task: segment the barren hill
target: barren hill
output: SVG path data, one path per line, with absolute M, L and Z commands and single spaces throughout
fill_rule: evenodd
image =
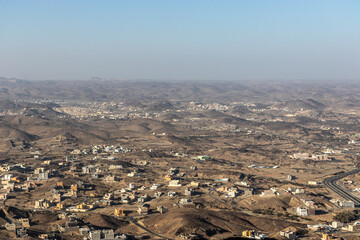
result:
M 157 216 L 151 216 L 144 221 L 144 224 L 151 229 L 165 236 L 174 237 L 183 233 L 188 233 L 190 232 L 199 234 L 207 238 L 218 233 L 230 232 L 239 234 L 242 231 L 248 229 L 253 229 L 270 232 L 275 232 L 290 226 L 302 226 L 302 224 L 294 223 L 285 221 L 266 218 L 262 218 L 248 215 L 236 212 L 224 211 L 216 211 L 201 209 L 185 208 L 181 208 L 163 214 L 161 218 Z
M 299 109 L 306 110 L 321 110 L 325 108 L 326 106 L 322 103 L 318 101 L 312 100 L 314 99 L 308 99 L 300 100 L 296 99 L 298 100 L 291 100 L 287 101 L 284 103 L 278 104 L 277 107 L 280 108 L 291 110 L 301 110 Z

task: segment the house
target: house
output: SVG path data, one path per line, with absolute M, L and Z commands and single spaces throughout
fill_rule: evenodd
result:
M 126 176 L 133 177 L 140 175 L 135 171 L 131 172 Z
M 109 170 L 122 169 L 123 169 L 123 166 L 121 165 L 110 165 L 109 168 Z
M 152 190 L 156 190 L 160 187 L 162 186 L 159 184 L 154 183 L 150 188 Z
M 101 200 L 102 205 L 105 206 L 112 206 L 113 204 L 113 200 L 108 199 L 105 199 Z
M 243 196 L 250 196 L 254 195 L 254 189 L 252 188 L 246 188 L 243 193 Z
M 67 192 L 67 195 L 71 197 L 77 197 L 78 194 L 76 193 L 78 192 L 72 189 L 71 190 Z
M 239 181 L 241 182 L 236 182 L 235 184 L 243 186 L 249 186 L 249 183 L 245 181 Z
M 328 161 L 329 159 L 328 155 L 326 154 L 320 154 L 318 155 L 312 155 L 311 158 L 312 160 L 317 161 Z
M 338 221 L 334 221 L 333 223 L 332 221 L 332 227 L 335 228 L 339 228 L 343 227 L 344 224 L 343 223 Z
M 126 216 L 123 210 L 123 208 L 116 208 L 114 211 L 114 215 L 119 217 L 123 217 Z
M 321 240 L 339 240 L 342 238 L 333 237 L 333 235 L 329 234 L 323 234 Z
M 79 190 L 78 185 L 79 184 L 73 184 L 72 186 L 71 184 L 70 190 L 75 191 L 73 192 L 77 192 Z
M 206 160 L 210 160 L 211 158 L 211 157 L 204 155 L 199 155 L 201 156 L 197 156 L 197 159 L 202 161 Z
M 11 192 L 15 192 L 15 184 L 13 183 L 7 183 L 9 184 L 5 184 L 3 187 L 3 189 L 5 189 L 8 193 Z
M 44 173 L 45 171 L 45 169 L 43 168 L 37 168 L 34 170 L 34 174 L 37 175 L 41 173 Z
M 111 174 L 111 175 L 106 176 L 104 180 L 107 182 L 114 182 L 118 181 L 118 178 L 114 175 Z
M 193 196 L 194 194 L 194 193 L 193 189 L 190 189 L 186 188 L 184 194 L 186 196 Z
M 5 226 L 6 230 L 9 231 L 16 231 L 16 224 L 15 223 L 11 223 L 10 225 L 10 223 L 6 223 Z
M 292 240 L 296 239 L 296 233 L 292 231 L 288 230 L 284 231 L 282 231 L 280 232 L 280 236 L 281 236 L 286 239 Z
M 62 200 L 62 194 L 60 192 L 57 192 L 53 193 L 53 201 L 56 202 L 61 202 Z
M 39 173 L 38 176 L 38 180 L 48 180 L 49 178 L 49 174 L 46 170 L 46 172 Z
M 194 171 L 198 170 L 197 166 L 191 166 L 190 169 Z
M 242 236 L 247 238 L 256 239 L 266 239 L 267 237 L 267 235 L 265 234 L 260 233 L 256 232 L 253 230 L 246 230 L 242 232 Z
M 71 207 L 67 209 L 68 211 L 79 212 L 86 212 L 91 210 L 95 208 L 95 206 L 94 205 L 90 205 L 83 203 L 81 204 L 76 205 L 76 207 Z
M 10 180 L 3 180 L 2 179 L 1 184 L 5 185 L 10 183 Z
M 8 165 L 9 164 L 2 164 L 4 165 L 0 166 L 0 171 L 11 171 L 13 167 Z
M 192 201 L 190 199 L 182 198 L 184 199 L 180 199 L 179 202 L 181 204 L 192 204 Z
M 62 182 L 57 182 L 56 188 L 59 189 L 63 189 L 64 187 L 64 183 Z
M 300 188 L 296 188 L 295 193 L 296 194 L 305 194 L 305 190 Z
M 242 236 L 245 237 L 252 237 L 254 235 L 254 231 L 252 230 L 246 230 L 242 232 Z
M 228 182 L 231 180 L 228 178 L 224 178 L 222 179 L 218 179 L 215 181 L 222 182 Z
M 275 189 L 272 189 L 268 190 L 264 190 L 260 195 L 260 197 L 271 197 L 276 196 L 277 191 Z
M 180 187 L 183 185 L 179 183 L 181 182 L 178 180 L 173 180 L 171 181 L 170 181 L 168 186 L 171 187 Z
M 21 185 L 21 189 L 25 191 L 26 192 L 28 192 L 33 189 L 37 187 L 37 185 L 32 182 L 25 182 L 25 183 Z
M 297 188 L 295 187 L 288 187 L 288 191 L 291 192 L 295 192 Z
M 48 234 L 42 234 L 38 235 L 38 238 L 44 240 L 48 240 L 52 239 L 50 235 Z
M 352 232 L 357 231 L 357 232 L 360 231 L 360 225 L 356 223 L 360 223 L 358 222 L 356 222 L 352 225 L 348 225 L 344 227 L 342 227 L 342 230 L 348 231 Z
M 3 176 L 3 180 L 4 180 L 7 181 L 5 180 L 10 181 L 13 175 L 11 174 L 6 174 Z
M 123 195 L 121 195 L 121 199 L 122 203 L 129 203 L 130 202 L 130 198 L 129 195 L 125 194 Z
M 200 183 L 196 181 L 192 181 L 190 184 L 190 186 L 197 188 L 200 186 Z
M 142 196 L 137 199 L 138 203 L 143 203 L 148 201 L 152 199 L 151 198 L 148 194 L 146 194 Z
M 113 200 L 114 198 L 114 194 L 112 193 L 106 193 L 103 198 L 103 199 L 108 200 Z
M 305 216 L 309 216 L 308 211 L 308 209 L 303 207 L 298 207 L 297 210 L 296 209 L 298 215 L 304 217 Z
M 28 218 L 20 218 L 19 220 L 18 218 L 18 223 L 19 223 L 21 227 L 26 228 L 30 228 L 30 223 Z
M 143 191 L 147 189 L 147 187 L 146 186 L 142 186 L 137 190 L 142 191 Z
M 140 207 L 139 206 L 137 211 L 139 215 L 147 215 L 149 211 L 149 208 L 144 206 Z
M 177 193 L 173 191 L 169 191 L 167 195 L 171 197 L 175 196 L 176 194 Z
M 321 182 L 315 181 L 308 181 L 308 185 L 312 185 L 316 186 L 321 184 Z
M 85 166 L 82 168 L 82 172 L 85 174 L 94 174 L 92 173 L 98 172 L 98 167 L 95 165 L 87 165 L 89 166 Z
M 90 229 L 87 227 L 81 227 L 83 228 L 79 228 L 79 232 L 81 236 L 83 236 L 88 237 L 90 233 Z
M 27 230 L 28 229 L 21 228 L 20 229 L 16 229 L 16 237 L 20 239 L 26 239 L 28 237 Z
M 92 240 L 125 240 L 129 239 L 127 235 L 126 234 L 116 235 L 114 234 L 113 230 L 97 230 L 87 231 L 86 229 L 85 234 L 86 232 L 88 236 L 89 237 L 85 239 Z
M 57 206 L 56 204 L 55 210 L 63 210 L 64 209 L 64 205 L 61 203 L 57 203 Z
M 113 230 L 94 230 L 89 232 L 89 239 L 92 240 L 114 240 L 115 238 L 115 236 Z
M 294 153 L 292 157 L 295 159 L 302 159 L 304 160 L 310 158 L 311 155 L 307 153 Z
M 161 192 L 155 192 L 154 195 L 155 198 L 158 198 L 162 196 L 164 194 Z
M 232 188 L 228 191 L 227 196 L 227 197 L 234 198 L 237 196 L 238 196 L 239 192 L 237 188 Z
M 161 212 L 159 213 L 162 214 L 164 213 L 167 212 L 168 209 L 166 207 L 162 206 L 158 206 L 157 209 L 157 211 Z
M 8 196 L 8 194 L 6 193 L 1 193 L 0 196 L 0 200 L 7 200 Z
M 287 178 L 288 181 L 291 181 L 295 179 L 295 176 L 291 175 L 288 175 Z
M 10 181 L 13 182 L 19 183 L 20 181 L 20 179 L 16 176 L 12 177 L 11 177 Z
M 167 174 L 166 176 L 165 174 L 165 179 L 166 181 L 170 181 L 174 179 L 173 178 L 171 175 Z
M 355 208 L 355 206 L 354 202 L 350 201 L 340 201 L 339 203 L 340 207 L 347 208 Z
M 69 153 L 72 154 L 77 155 L 81 154 L 81 150 L 79 149 L 75 149 L 71 152 Z
M 135 184 L 133 183 L 129 183 L 129 188 L 128 186 L 129 190 L 132 190 L 136 188 Z
M 35 201 L 35 208 L 44 209 L 46 209 L 50 207 L 50 202 L 44 199 L 39 199 L 41 200 Z
M 227 192 L 229 188 L 223 185 L 217 188 L 216 189 L 217 193 L 218 192 L 224 193 Z
M 310 208 L 315 208 L 316 206 L 315 207 L 315 202 L 311 200 L 304 200 L 305 205 Z
M 312 207 L 309 207 L 308 209 L 308 213 L 309 217 L 311 215 L 316 215 L 316 206 Z

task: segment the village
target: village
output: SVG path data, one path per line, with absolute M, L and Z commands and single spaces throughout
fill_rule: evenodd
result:
M 230 163 L 222 163 L 221 169 L 233 169 L 229 175 L 217 170 L 216 158 L 205 155 L 192 156 L 174 151 L 167 152 L 151 149 L 141 149 L 112 145 L 95 145 L 80 149 L 72 149 L 60 157 L 48 157 L 39 150 L 27 152 L 27 158 L 21 163 L 7 163 L 1 165 L 2 190 L 0 196 L 6 231 L 14 232 L 19 239 L 32 231 L 30 219 L 20 215 L 9 214 L 9 207 L 39 213 L 44 212 L 54 214 L 60 223 L 51 226 L 53 234 L 42 234 L 40 239 L 51 239 L 58 233 L 67 235 L 73 233 L 88 239 L 133 239 L 133 235 L 124 233 L 116 234 L 109 228 L 99 229 L 83 222 L 84 216 L 99 213 L 111 216 L 122 221 L 135 221 L 153 215 L 161 215 L 174 208 L 206 208 L 208 201 L 223 205 L 227 208 L 239 210 L 254 215 L 267 215 L 282 219 L 288 219 L 292 221 L 313 223 L 304 228 L 309 232 L 322 233 L 322 239 L 331 239 L 332 233 L 360 233 L 360 222 L 355 221 L 347 222 L 325 220 L 330 213 L 345 209 L 352 210 L 356 207 L 354 203 L 334 196 L 329 199 L 322 197 L 325 190 L 321 180 L 307 180 L 296 174 L 288 174 L 282 179 L 273 179 L 259 180 L 257 176 L 282 172 L 282 166 L 267 166 L 255 164 L 241 167 Z M 331 162 L 343 154 L 326 149 L 325 153 L 316 154 L 302 153 L 295 153 L 288 158 L 317 162 Z M 275 204 L 273 208 L 255 208 L 268 199 L 286 199 L 291 202 L 285 211 Z M 268 234 L 248 229 L 242 232 L 241 236 L 251 238 L 266 239 Z M 296 239 L 298 229 L 293 227 L 279 232 L 278 235 L 288 239 Z M 343 184 L 354 192 L 358 191 L 356 181 L 344 179 Z M 144 154 L 162 155 L 165 157 L 156 157 L 144 158 Z M 138 154 L 142 154 L 142 160 L 138 160 Z
M 321 120 L 316 122 L 301 122 L 302 118 L 317 119 L 318 112 L 301 108 L 291 110 L 277 103 L 270 105 L 238 102 L 225 104 L 188 102 L 166 104 L 158 109 L 147 107 L 129 107 L 122 103 L 97 103 L 91 106 L 80 102 L 53 100 L 55 107 L 27 107 L 1 113 L 4 118 L 38 119 L 40 123 L 48 118 L 63 122 L 75 121 L 87 125 L 88 132 L 85 138 L 78 130 L 48 135 L 44 140 L 34 140 L 25 145 L 13 142 L 13 150 L 3 155 L 0 167 L 1 188 L 0 195 L 2 232 L 8 236 L 21 238 L 32 237 L 43 239 L 157 239 L 224 239 L 233 237 L 259 239 L 339 239 L 344 236 L 353 237 L 360 235 L 359 217 L 357 200 L 360 196 L 359 172 L 352 173 L 359 163 L 360 136 L 357 131 L 345 126 L 355 120 L 348 115 L 329 111 L 321 115 Z M 204 225 L 206 231 L 198 227 L 201 222 L 189 223 L 189 227 L 181 227 L 195 211 L 199 214 L 210 212 L 216 216 L 214 222 Z M 238 220 L 228 220 L 231 224 L 244 223 L 223 229 L 219 219 L 223 211 L 237 215 Z M 344 191 L 349 192 L 354 199 L 338 193 L 324 180 L 342 176 L 333 183 Z M 178 233 L 168 231 L 162 227 L 177 220 Z M 259 224 L 264 220 L 277 223 L 276 229 Z M 31 104 L 48 104 L 49 100 L 33 100 Z M 332 122 L 335 115 L 344 122 Z

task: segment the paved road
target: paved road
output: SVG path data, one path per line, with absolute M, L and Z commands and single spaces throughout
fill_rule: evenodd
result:
M 344 173 L 338 174 L 332 177 L 326 178 L 325 178 L 323 182 L 325 187 L 329 188 L 329 189 L 337 194 L 346 200 L 351 201 L 353 201 L 356 206 L 360 206 L 360 199 L 356 197 L 335 183 L 339 180 L 350 175 L 360 172 L 360 169 L 354 169 L 354 170 Z

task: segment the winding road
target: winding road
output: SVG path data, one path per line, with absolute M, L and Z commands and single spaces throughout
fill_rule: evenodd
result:
M 357 197 L 356 197 L 338 185 L 337 184 L 336 182 L 341 179 L 350 175 L 360 172 L 360 169 L 354 169 L 354 170 L 344 173 L 338 174 L 334 176 L 327 178 L 326 177 L 323 181 L 324 186 L 326 187 L 346 200 L 354 202 L 355 206 L 360 206 L 360 199 Z
M 145 227 L 140 224 L 136 221 L 135 222 L 134 218 L 130 217 L 129 220 L 134 224 L 140 228 L 157 237 L 161 239 L 168 240 L 174 240 L 170 238 L 168 238 L 166 237 L 156 233 Z

